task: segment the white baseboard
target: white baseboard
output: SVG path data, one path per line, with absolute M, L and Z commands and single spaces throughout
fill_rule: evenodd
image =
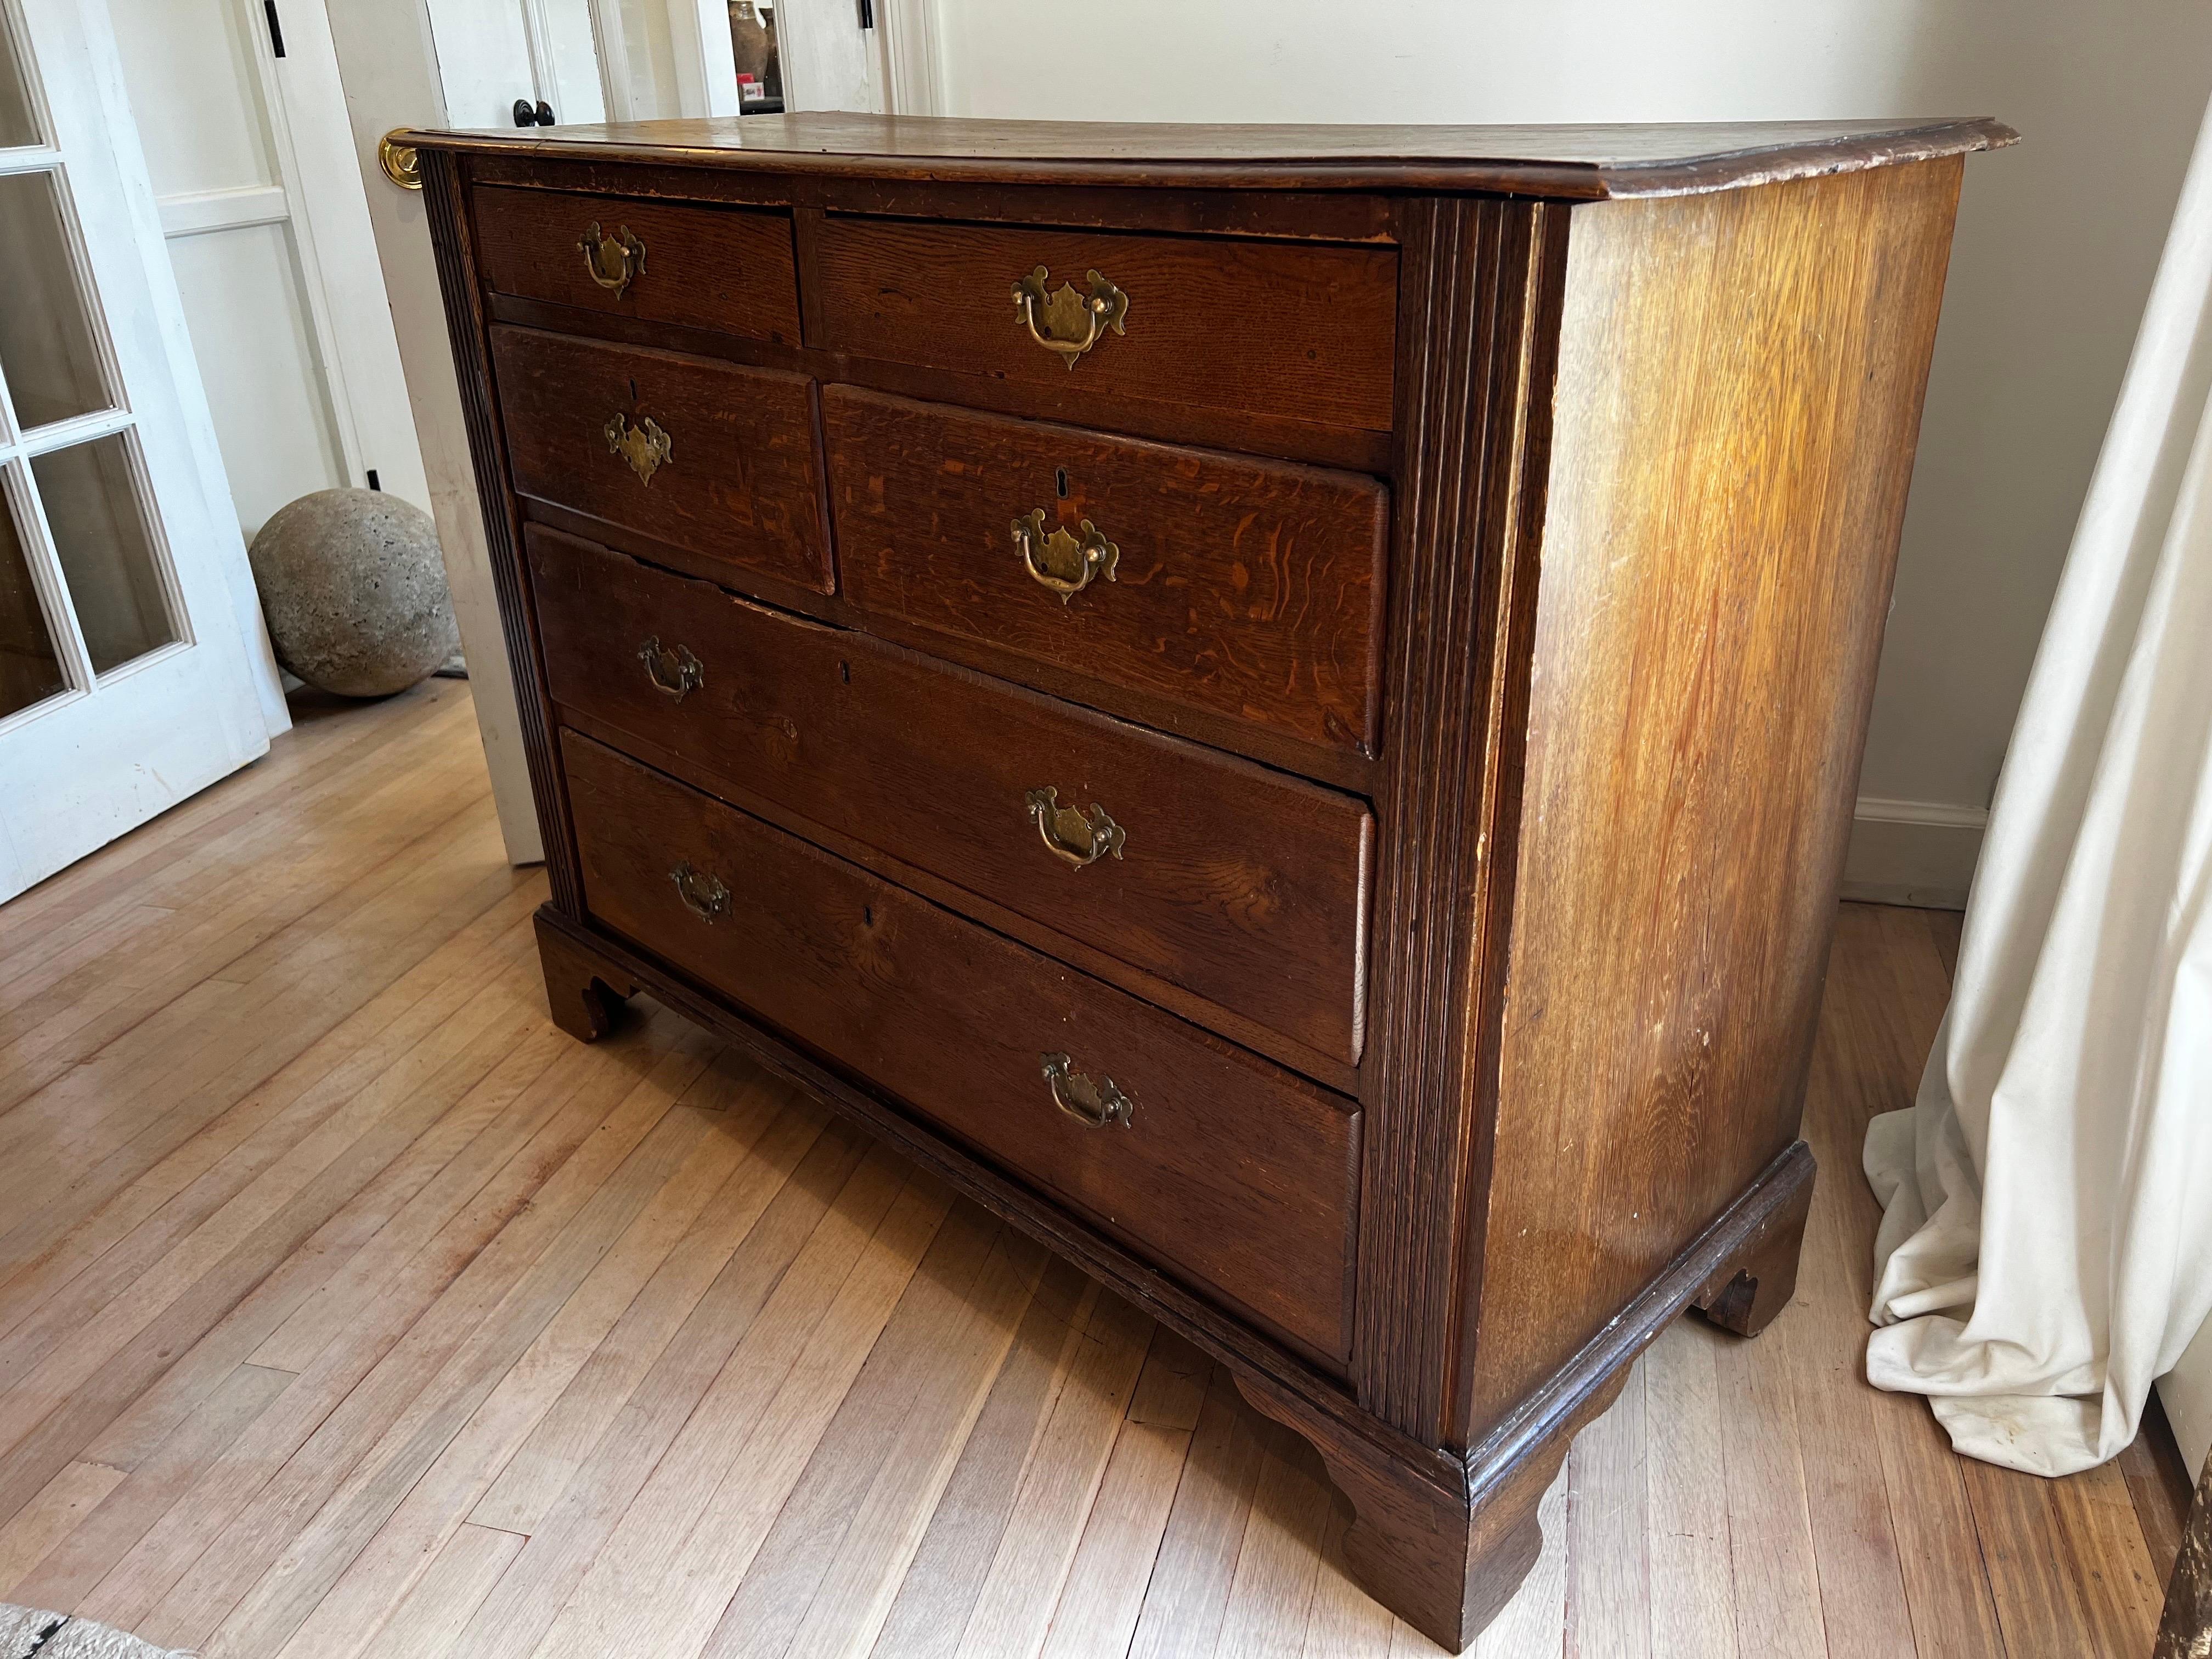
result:
M 1964 909 L 1988 816 L 1985 808 L 1863 796 L 1857 799 L 1843 889 L 1845 899 L 1942 909 Z

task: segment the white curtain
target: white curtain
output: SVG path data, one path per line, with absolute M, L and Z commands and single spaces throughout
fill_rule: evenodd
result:
M 2011 741 L 1966 918 L 1954 994 L 1913 1108 L 1875 1119 L 1865 1143 L 1865 1170 L 1887 1211 L 1879 1237 L 1867 1375 L 1877 1387 L 1926 1394 L 1960 1452 L 2037 1474 L 2063 1475 L 2110 1458 L 2133 1439 L 2148 1392 L 2212 1313 L 2212 114 L 2209 111 Z

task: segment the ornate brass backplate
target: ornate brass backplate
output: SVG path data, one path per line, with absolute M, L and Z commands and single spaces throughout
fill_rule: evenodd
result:
M 1048 292 L 1049 268 L 1041 264 L 1013 283 L 1012 291 L 1018 318 L 1036 343 L 1060 356 L 1071 372 L 1080 357 L 1098 344 L 1106 329 L 1126 335 L 1127 295 L 1094 269 L 1085 273 L 1089 292 L 1080 292 L 1070 283 Z
M 610 451 L 623 459 L 644 485 L 649 486 L 655 471 L 672 459 L 672 439 L 649 417 L 633 427 L 620 412 L 610 417 L 602 429 Z
M 1110 853 L 1116 860 L 1122 859 L 1127 833 L 1098 804 L 1093 803 L 1087 814 L 1058 804 L 1056 787 L 1030 789 L 1025 795 L 1026 809 L 1046 848 L 1061 860 L 1079 869 Z
M 1095 1083 L 1091 1078 L 1073 1069 L 1072 1057 L 1065 1053 L 1047 1053 L 1041 1055 L 1042 1074 L 1058 1108 L 1089 1127 L 1131 1127 L 1133 1118 L 1133 1101 L 1108 1076 Z
M 625 225 L 619 225 L 612 234 L 603 234 L 599 222 L 592 222 L 577 246 L 585 256 L 589 273 L 597 285 L 620 296 L 633 280 L 643 271 L 646 258 L 645 244 Z
M 1034 509 L 1026 516 L 1012 521 L 1012 534 L 1030 578 L 1060 595 L 1064 605 L 1100 575 L 1109 581 L 1117 580 L 1118 548 L 1086 518 L 1080 522 L 1080 538 L 1057 526 L 1048 534 L 1043 509 Z
M 687 861 L 678 864 L 669 873 L 685 907 L 710 924 L 730 912 L 732 902 L 730 891 L 720 879 L 709 872 L 699 872 Z

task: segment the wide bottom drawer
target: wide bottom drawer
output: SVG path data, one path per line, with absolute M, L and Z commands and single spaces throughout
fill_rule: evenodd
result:
M 594 916 L 850 1074 L 916 1109 L 985 1156 L 1083 1212 L 1188 1282 L 1219 1297 L 1323 1360 L 1341 1364 L 1349 1353 L 1349 1289 L 1359 1148 L 1358 1107 L 1107 986 L 1069 969 L 572 732 L 561 738 L 588 908 Z

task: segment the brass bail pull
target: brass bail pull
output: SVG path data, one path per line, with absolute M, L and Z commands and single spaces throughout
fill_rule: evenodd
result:
M 1060 526 L 1046 532 L 1044 510 L 1040 508 L 1012 521 L 1011 532 L 1030 579 L 1058 594 L 1064 605 L 1097 578 L 1115 582 L 1119 549 L 1089 519 L 1081 520 L 1079 538 Z
M 1048 852 L 1076 869 L 1085 866 L 1110 853 L 1116 860 L 1122 859 L 1127 833 L 1099 804 L 1093 803 L 1087 814 L 1058 804 L 1056 787 L 1030 789 L 1025 795 L 1026 808 Z
M 587 270 L 595 283 L 619 297 L 635 277 L 643 271 L 646 256 L 645 244 L 625 225 L 620 225 L 611 234 L 603 234 L 599 222 L 592 222 L 577 246 L 585 256 Z
M 652 683 L 677 702 L 703 684 L 703 664 L 689 648 L 680 644 L 671 649 L 663 647 L 657 635 L 649 636 L 641 646 L 637 653 Z
M 1042 1075 L 1059 1109 L 1088 1127 L 1132 1127 L 1134 1102 L 1108 1076 L 1095 1083 L 1091 1078 L 1073 1069 L 1072 1057 L 1065 1053 L 1047 1053 L 1041 1055 Z
M 1126 336 L 1127 295 L 1094 269 L 1085 272 L 1086 292 L 1079 292 L 1073 283 L 1064 283 L 1056 290 L 1048 290 L 1049 268 L 1041 264 L 1013 283 L 1011 289 L 1018 316 L 1036 343 L 1060 356 L 1071 372 L 1080 357 L 1100 343 L 1107 329 Z

